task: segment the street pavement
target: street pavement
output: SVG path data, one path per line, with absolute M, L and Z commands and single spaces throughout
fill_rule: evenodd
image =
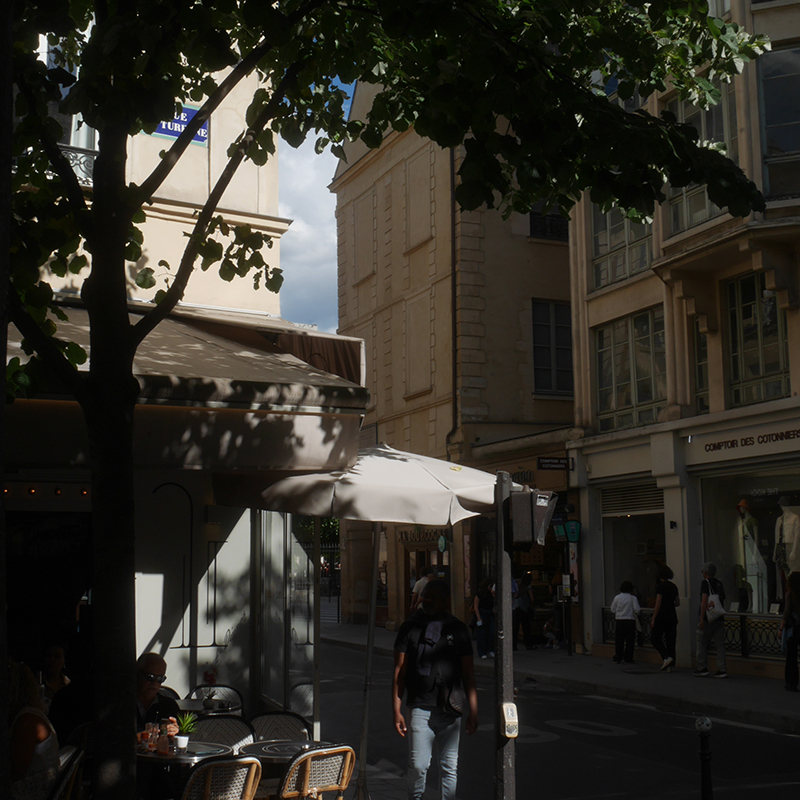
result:
M 669 673 L 660 671 L 657 665 L 645 663 L 616 665 L 610 658 L 569 654 L 564 650 L 547 650 L 540 646 L 536 651 L 521 649 L 513 654 L 516 690 L 558 688 L 568 692 L 648 705 L 658 709 L 759 727 L 796 735 L 800 733 L 800 693 L 784 692 L 782 680 L 745 676 L 730 676 L 724 679 L 694 677 L 690 669 L 675 669 Z M 402 775 L 388 765 L 374 764 L 366 768 L 367 783 L 371 800 L 406 800 Z M 367 643 L 367 626 L 338 623 L 332 615 L 323 615 L 321 642 L 364 651 Z M 374 653 L 392 657 L 395 633 L 381 628 L 375 628 Z M 493 659 L 481 660 L 475 655 L 476 674 L 491 678 L 494 669 Z M 355 798 L 356 771 L 346 798 Z M 370 702 L 385 702 L 383 697 Z

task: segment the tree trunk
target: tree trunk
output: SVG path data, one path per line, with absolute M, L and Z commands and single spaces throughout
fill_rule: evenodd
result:
M 93 800 L 134 800 L 136 792 L 135 713 L 135 558 L 133 417 L 139 386 L 133 375 L 132 333 L 127 310 L 124 250 L 130 222 L 124 215 L 124 198 L 127 130 L 122 127 L 101 133 L 100 154 L 95 162 L 93 215 L 92 270 L 81 291 L 91 320 L 90 373 L 79 399 L 85 415 L 90 443 L 93 541 L 92 603 L 94 618 L 94 751 Z

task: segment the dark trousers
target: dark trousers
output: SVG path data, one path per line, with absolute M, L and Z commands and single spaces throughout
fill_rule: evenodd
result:
M 614 661 L 619 662 L 623 661 L 630 662 L 634 661 L 634 651 L 636 631 L 635 620 L 619 619 L 616 620 L 615 643 L 615 652 Z
M 676 659 L 676 648 L 677 622 L 666 621 L 662 623 L 659 617 L 652 629 L 651 638 L 651 642 L 653 646 L 659 653 L 663 659 L 670 657 L 674 660 Z
M 786 647 L 785 678 L 785 683 L 787 687 L 797 689 L 798 687 L 798 642 L 795 635 L 787 639 Z
M 530 618 L 528 612 L 521 608 L 516 608 L 512 610 L 512 649 L 516 650 L 518 645 L 519 631 L 520 627 L 522 628 L 524 645 L 529 649 L 532 645 L 532 630 Z
M 483 656 L 494 650 L 494 614 L 481 610 L 482 625 L 477 627 L 476 635 L 477 643 L 477 648 L 479 656 Z

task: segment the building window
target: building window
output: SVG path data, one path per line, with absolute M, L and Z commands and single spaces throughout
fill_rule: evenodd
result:
M 725 142 L 727 154 L 733 161 L 738 163 L 738 141 L 734 84 L 730 83 L 716 86 L 721 90 L 721 100 L 717 105 L 702 109 L 686 101 L 674 100 L 668 104 L 667 109 L 681 122 L 691 125 L 697 130 L 701 141 Z M 672 234 L 688 229 L 724 212 L 709 200 L 704 185 L 691 184 L 685 187 L 669 189 L 669 203 L 670 229 Z
M 538 394 L 573 394 L 571 315 L 569 304 L 532 300 L 533 328 L 533 345 L 534 391 Z
M 598 288 L 622 280 L 649 268 L 651 264 L 651 224 L 638 224 L 625 217 L 619 209 L 615 208 L 604 215 L 596 204 L 593 208 L 593 263 L 594 287 Z
M 530 213 L 530 230 L 529 234 L 530 238 L 544 239 L 554 241 L 568 242 L 569 220 L 564 217 L 559 213 L 543 213 L 543 204 L 541 201 L 534 206 Z
M 763 273 L 752 273 L 730 281 L 726 286 L 728 302 L 731 404 L 736 407 L 790 396 L 788 349 L 785 311 L 778 308 L 776 295 L 765 287 L 765 277 Z
M 709 412 L 709 388 L 708 365 L 708 348 L 707 335 L 700 330 L 699 318 L 694 317 L 694 344 L 695 366 L 695 401 L 697 414 L 704 414 Z
M 596 329 L 598 408 L 599 429 L 603 431 L 635 427 L 656 422 L 666 399 L 666 374 L 664 316 L 662 307 L 656 307 L 615 321 Z
M 764 53 L 759 59 L 763 100 L 763 123 L 765 195 L 774 198 L 800 195 L 800 105 L 797 100 L 800 95 L 800 47 Z

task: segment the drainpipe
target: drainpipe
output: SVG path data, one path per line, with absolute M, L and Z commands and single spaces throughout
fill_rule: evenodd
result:
M 457 292 L 457 272 L 456 265 L 457 261 L 456 246 L 456 220 L 457 212 L 455 196 L 455 149 L 450 147 L 450 195 L 451 275 L 451 364 L 452 386 L 452 427 L 446 437 L 447 459 L 451 460 L 449 446 L 452 438 L 459 429 L 458 416 L 457 377 L 458 359 L 456 306 Z

